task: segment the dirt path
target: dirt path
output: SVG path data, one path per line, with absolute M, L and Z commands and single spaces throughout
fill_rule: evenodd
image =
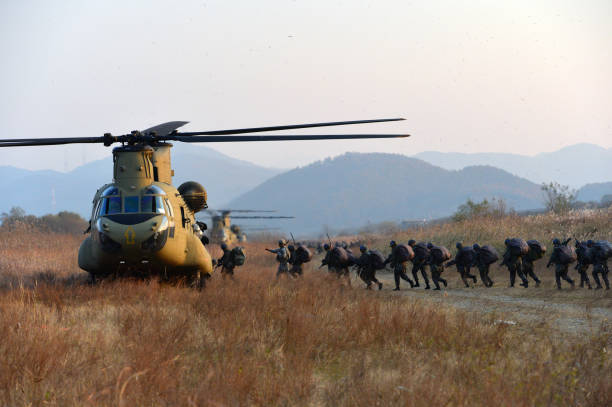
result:
M 486 288 L 479 286 L 472 288 L 455 288 L 455 281 L 449 282 L 449 288 L 442 291 L 425 290 L 421 288 L 410 289 L 402 280 L 402 290 L 392 294 L 405 296 L 451 306 L 465 311 L 479 313 L 489 317 L 493 315 L 497 322 L 516 326 L 522 330 L 539 325 L 545 325 L 555 330 L 566 334 L 582 336 L 599 332 L 601 329 L 612 330 L 612 292 L 604 290 L 569 289 L 558 291 L 553 287 L 527 288 L 510 288 L 506 287 Z M 394 283 L 391 275 L 381 275 L 386 290 L 392 289 Z

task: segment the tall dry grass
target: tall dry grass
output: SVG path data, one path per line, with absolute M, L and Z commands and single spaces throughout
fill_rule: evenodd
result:
M 429 302 L 347 287 L 324 273 L 310 270 L 302 280 L 274 279 L 274 256 L 263 251 L 265 243 L 247 244 L 248 264 L 237 272 L 234 281 L 213 276 L 204 292 L 149 282 L 122 281 L 92 286 L 85 284 L 73 262 L 79 239 L 68 236 L 39 236 L 35 245 L 25 232 L 2 238 L 0 280 L 0 405 L 18 405 L 195 405 L 199 406 L 240 405 L 569 405 L 599 406 L 612 404 L 612 363 L 609 352 L 612 336 L 606 327 L 588 339 L 573 341 L 551 335 L 546 324 L 537 324 L 528 332 L 495 322 L 492 316 L 461 312 L 445 304 L 432 307 Z

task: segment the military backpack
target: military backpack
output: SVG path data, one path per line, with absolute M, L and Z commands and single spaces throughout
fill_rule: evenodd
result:
M 246 255 L 244 250 L 242 247 L 236 246 L 238 247 L 234 247 L 231 251 L 231 255 L 233 263 L 236 266 L 243 266 L 246 260 Z

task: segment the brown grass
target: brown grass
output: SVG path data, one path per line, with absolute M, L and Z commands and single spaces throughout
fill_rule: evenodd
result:
M 575 405 L 596 406 L 612 404 L 612 362 L 609 355 L 612 333 L 604 328 L 588 338 L 573 341 L 551 335 L 548 325 L 540 323 L 526 331 L 495 323 L 492 315 L 461 312 L 449 305 L 432 306 L 426 301 L 344 286 L 324 273 L 310 270 L 302 280 L 274 279 L 273 255 L 263 252 L 264 243 L 247 244 L 248 264 L 238 272 L 234 281 L 213 277 L 204 292 L 159 284 L 125 281 L 88 286 L 75 264 L 79 239 L 71 236 L 37 236 L 24 231 L 0 238 L 0 405 L 203 405 L 370 405 Z M 443 226 L 430 237 L 447 237 L 451 231 Z

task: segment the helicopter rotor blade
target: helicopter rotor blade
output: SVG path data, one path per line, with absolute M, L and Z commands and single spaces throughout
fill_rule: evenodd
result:
M 103 143 L 105 142 L 104 137 L 78 137 L 74 138 L 43 138 L 21 139 L 4 139 L 0 140 L 0 147 L 36 146 L 54 145 L 71 144 Z
M 227 142 L 250 142 L 273 141 L 313 140 L 334 140 L 367 139 L 398 138 L 403 138 L 411 136 L 407 134 L 357 134 L 315 135 L 247 135 L 225 136 L 184 136 L 180 135 L 169 136 L 168 140 L 178 141 L 191 143 L 200 142 L 216 143 Z
M 247 133 L 316 127 L 333 126 L 352 124 L 374 123 L 404 120 L 402 117 L 393 119 L 383 119 L 337 122 L 319 123 L 238 129 L 201 132 L 192 132 L 180 133 L 175 130 L 188 122 L 181 121 L 168 122 L 152 127 L 141 132 L 134 131 L 129 134 L 114 136 L 108 132 L 101 137 L 44 138 L 0 139 L 0 147 L 12 147 L 101 143 L 108 146 L 118 142 L 130 145 L 137 144 L 153 144 L 166 141 L 195 142 L 244 142 L 267 141 L 315 140 L 366 139 L 399 138 L 410 137 L 406 134 L 352 134 L 318 135 L 243 135 L 239 133 Z
M 269 213 L 278 212 L 275 210 L 262 210 L 242 209 L 208 209 L 209 211 L 226 212 L 247 213 Z
M 184 121 L 172 121 L 157 125 L 147 129 L 143 130 L 142 133 L 146 134 L 155 133 L 160 136 L 164 136 L 168 135 L 177 129 L 189 123 L 190 122 Z
M 403 118 L 392 118 L 390 119 L 377 119 L 352 121 L 330 122 L 292 125 L 272 126 L 237 129 L 196 132 L 181 132 L 176 134 L 183 136 L 216 135 L 227 135 L 260 132 L 284 130 L 289 130 L 305 128 L 335 126 L 355 124 L 377 123 L 382 122 L 399 121 L 406 120 Z
M 293 216 L 233 216 L 232 219 L 295 219 L 295 217 Z

